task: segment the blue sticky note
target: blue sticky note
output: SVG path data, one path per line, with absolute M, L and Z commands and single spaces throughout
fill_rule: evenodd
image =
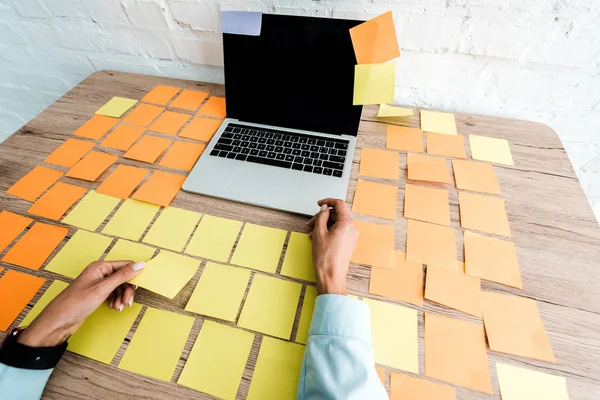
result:
M 244 35 L 255 36 L 260 36 L 262 23 L 262 12 L 230 11 L 223 11 L 221 17 L 221 32 L 224 33 Z

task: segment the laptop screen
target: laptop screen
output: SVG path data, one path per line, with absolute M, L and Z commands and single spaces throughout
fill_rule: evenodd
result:
M 362 23 L 357 21 L 322 18 L 263 14 L 261 34 L 257 36 L 223 34 L 226 100 L 227 116 L 243 121 L 332 134 L 357 135 L 362 110 L 362 106 L 353 106 L 354 68 L 357 63 L 348 29 Z

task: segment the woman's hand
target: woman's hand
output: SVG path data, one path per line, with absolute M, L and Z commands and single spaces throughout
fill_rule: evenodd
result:
M 133 263 L 132 261 L 99 261 L 90 264 L 70 285 L 53 300 L 47 306 L 33 322 L 18 336 L 18 342 L 31 347 L 53 347 L 62 343 L 81 326 L 85 319 L 101 305 L 108 298 L 110 307 L 120 312 L 124 306 L 131 306 L 135 292 L 134 287 L 126 282 L 130 280 L 141 272 L 145 264 L 144 262 Z
M 350 212 L 343 200 L 329 198 L 318 201 L 321 210 L 307 224 L 313 228 L 312 237 L 313 260 L 316 274 L 318 294 L 347 294 L 346 280 L 351 258 L 356 246 L 359 234 L 358 230 L 354 225 Z

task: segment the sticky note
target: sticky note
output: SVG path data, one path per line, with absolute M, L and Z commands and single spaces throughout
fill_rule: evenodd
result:
M 95 192 L 121 199 L 127 199 L 150 172 L 146 169 L 123 165 L 117 165 L 114 171 L 110 173 L 97 188 Z
M 408 261 L 451 269 L 456 269 L 457 255 L 454 228 L 409 219 L 407 224 L 406 255 L 407 262 Z
M 186 125 L 179 135 L 180 137 L 192 139 L 204 142 L 209 142 L 220 126 L 223 121 L 208 118 L 198 117 L 194 117 L 190 123 Z
M 236 11 L 222 11 L 221 16 L 221 32 L 223 33 L 243 35 L 254 36 L 260 36 L 262 23 L 262 12 Z
M 419 263 L 415 263 L 406 261 L 404 252 L 395 251 L 395 264 L 393 269 L 375 267 L 371 267 L 371 272 L 369 284 L 369 293 L 417 305 L 423 305 L 423 265 Z
M 144 261 L 148 261 L 153 257 L 156 250 L 155 248 L 126 240 L 122 239 L 118 239 L 115 245 L 111 249 L 104 259 L 106 261 L 131 261 L 135 262 Z
M 132 198 L 142 201 L 167 207 L 180 190 L 186 178 L 185 176 L 178 175 L 155 170 L 147 181 L 145 181 L 142 185 L 132 196 Z
M 301 284 L 280 279 L 265 275 L 255 274 L 253 279 L 238 322 L 238 326 L 244 328 L 259 332 L 284 339 L 289 340 L 290 338 L 302 286 Z
M 200 213 L 172 207 L 166 207 L 156 220 L 144 238 L 143 242 L 151 244 L 178 252 L 182 251 L 184 247 L 201 217 Z
M 12 270 L 7 270 L 5 274 L 0 279 L 0 304 L 3 304 L 0 308 L 0 331 L 6 332 L 13 322 L 36 294 L 45 282 L 45 279 L 22 273 Z
M 183 90 L 175 99 L 169 107 L 193 111 L 197 110 L 200 105 L 208 95 L 208 93 L 199 91 L 189 90 Z
M 74 133 L 75 136 L 96 140 L 100 139 L 102 137 L 119 122 L 119 119 L 96 114 L 89 120 L 77 129 Z
M 425 375 L 432 378 L 489 394 L 492 394 L 492 387 L 488 364 L 485 336 L 483 325 L 434 314 L 425 313 Z
M 159 105 L 164 106 L 178 93 L 180 89 L 176 87 L 169 86 L 163 85 L 156 85 L 153 89 L 144 96 L 141 101 L 143 102 L 155 104 Z
M 247 400 L 270 400 L 291 399 L 295 398 L 296 394 L 302 361 L 304 355 L 305 347 L 301 345 L 263 336 L 262 342 L 250 385 Z
M 556 400 L 569 400 L 569 397 L 566 384 L 566 378 L 515 366 L 500 363 L 496 363 L 497 372 L 501 396 L 503 400 L 529 400 L 533 399 Z
M 375 361 L 380 364 L 418 374 L 419 372 L 418 349 L 418 330 L 417 311 L 412 309 L 401 306 L 366 298 L 362 300 L 369 306 L 370 310 L 372 341 L 375 357 Z
M 69 338 L 67 350 L 106 364 L 110 364 L 124 341 L 142 308 L 142 305 L 134 302 L 131 307 L 125 306 L 121 312 L 109 308 L 107 303 L 103 303 L 100 307 L 87 317 L 81 327 Z
M 353 104 L 357 105 L 378 104 L 392 102 L 394 99 L 394 94 L 396 71 L 396 62 L 379 64 L 364 64 L 355 66 L 355 72 L 354 91 Z
M 4 210 L 0 212 L 0 253 L 17 237 L 18 237 L 33 220 L 29 218 Z
M 172 300 L 192 278 L 195 274 L 201 262 L 193 258 L 170 252 L 162 249 L 157 256 L 147 262 L 142 272 L 128 282 L 159 294 Z
M 472 158 L 476 160 L 492 162 L 493 163 L 508 165 L 514 165 L 512 155 L 508 141 L 504 139 L 493 138 L 475 135 L 469 135 L 471 154 Z
M 452 183 L 452 181 L 445 158 L 443 158 L 414 154 L 407 154 L 407 161 L 408 179 L 412 180 L 442 183 Z
M 386 219 L 394 221 L 396 218 L 398 199 L 398 190 L 397 186 L 378 183 L 359 179 L 357 183 L 354 200 L 352 207 L 352 212 Z
M 427 154 L 451 157 L 453 158 L 466 159 L 466 154 L 464 144 L 464 138 L 462 134 L 451 135 L 432 133 L 426 133 Z
M 449 386 L 415 377 L 391 372 L 390 395 L 390 400 L 418 399 L 425 400 L 456 400 L 456 391 L 454 387 Z
M 102 115 L 110 117 L 119 118 L 125 113 L 134 105 L 137 103 L 137 100 L 131 99 L 115 96 L 106 103 L 95 112 L 95 114 Z
M 315 283 L 316 280 L 312 256 L 312 241 L 309 236 L 309 235 L 296 232 L 292 232 L 286 250 L 282 267 L 280 274 L 286 276 Z
M 316 287 L 311 286 L 307 286 L 306 289 L 302 306 L 299 323 L 296 335 L 295 341 L 299 343 L 306 344 L 308 338 L 310 326 L 312 319 L 317 295 L 317 291 Z
M 186 142 L 176 141 L 167 151 L 159 163 L 159 166 L 186 171 L 191 171 L 193 167 L 204 150 L 206 146 L 205 144 L 199 144 Z
M 555 358 L 549 341 L 535 300 L 523 297 L 502 294 L 484 291 L 481 296 L 483 318 L 490 349 L 495 351 L 533 359 L 555 363 Z
M 386 62 L 400 56 L 400 51 L 398 43 L 392 13 L 393 12 L 389 11 L 381 15 L 350 29 L 350 34 L 358 64 L 369 64 Z
M 100 144 L 100 146 L 121 150 L 126 151 L 131 147 L 140 136 L 144 133 L 145 129 L 142 127 L 131 125 L 119 124 Z
M 387 105 L 388 104 L 381 104 L 378 112 L 377 117 L 383 118 L 396 117 L 406 117 L 414 115 L 414 111 L 412 109 Z
M 185 251 L 187 253 L 195 256 L 223 262 L 227 262 L 229 257 L 242 226 L 242 222 L 213 216 L 205 214 L 202 218 Z
M 359 175 L 376 177 L 386 179 L 399 180 L 400 176 L 399 169 L 400 160 L 399 153 L 368 148 L 362 148 Z
M 516 251 L 514 243 L 495 238 L 480 235 L 469 231 L 465 231 L 464 238 L 465 260 L 465 270 L 468 275 L 479 277 L 479 278 L 522 289 L 523 288 Z
M 155 132 L 162 133 L 168 135 L 176 135 L 184 124 L 190 119 L 190 115 L 172 111 L 165 111 L 149 126 L 148 130 Z
M 67 177 L 75 178 L 90 181 L 94 181 L 98 179 L 102 173 L 112 165 L 118 159 L 117 155 L 109 154 L 95 151 L 91 151 L 66 173 Z
M 354 225 L 360 232 L 358 243 L 351 259 L 352 263 L 362 264 L 384 268 L 393 269 L 395 264 L 394 257 L 394 226 L 390 225 L 377 224 L 355 220 Z
M 461 227 L 465 229 L 470 229 L 507 237 L 511 237 L 509 225 L 505 207 L 505 200 L 501 198 L 481 195 L 459 191 L 458 195 L 460 212 Z
M 160 207 L 155 205 L 142 202 L 131 199 L 126 199 L 106 225 L 102 231 L 103 233 L 128 239 L 138 241 L 158 211 Z
M 100 260 L 106 250 L 112 242 L 112 238 L 82 230 L 78 230 L 49 263 L 44 270 L 49 271 L 74 279 L 91 263 Z
M 455 181 L 457 189 L 500 195 L 501 194 L 494 170 L 493 165 L 489 164 L 462 160 L 453 160 L 452 164 L 453 166 Z
M 414 185 L 406 183 L 405 189 L 404 217 L 437 224 L 441 225 L 450 226 L 450 212 L 448 195 L 448 191 L 444 189 L 438 189 Z
M 453 113 L 436 112 L 425 110 L 420 110 L 421 124 L 421 130 L 427 132 L 451 135 L 457 135 L 457 131 L 455 117 Z
M 199 281 L 194 290 L 185 308 L 188 311 L 232 322 L 235 322 L 250 278 L 250 270 L 208 262 L 203 271 Z
M 167 149 L 172 142 L 172 140 L 161 137 L 150 135 L 144 135 L 141 139 L 130 148 L 123 156 L 125 158 L 131 159 L 148 163 L 154 163 L 159 156 Z
M 275 273 L 279 262 L 284 242 L 287 234 L 284 230 L 246 223 L 230 263 L 270 273 Z
M 46 163 L 67 167 L 69 168 L 73 166 L 86 154 L 93 148 L 95 143 L 71 138 L 69 138 L 48 156 L 44 161 Z
M 122 121 L 131 124 L 146 127 L 150 125 L 150 123 L 164 111 L 164 108 L 148 104 L 140 104 L 127 115 Z
M 379 367 L 377 367 L 375 368 L 379 378 L 383 386 L 384 385 L 385 387 L 385 378 L 386 372 L 383 368 Z
M 28 210 L 29 214 L 40 216 L 53 220 L 59 220 L 70 207 L 82 197 L 87 190 L 86 188 L 60 182 L 58 182 L 36 201 Z
M 18 327 L 25 327 L 31 324 L 35 318 L 39 315 L 52 300 L 66 288 L 70 285 L 65 282 L 58 280 L 52 281 L 52 283 L 40 298 L 21 322 Z
M 176 368 L 178 362 L 194 323 L 194 318 L 166 311 L 148 307 L 132 339 L 119 364 L 119 368 L 125 370 L 168 382 L 170 381 Z
M 1 261 L 11 264 L 17 265 L 29 269 L 38 270 L 61 242 L 68 233 L 70 229 L 38 222 L 36 222 L 13 246 L 3 257 Z
M 188 357 L 185 365 L 177 383 L 222 399 L 235 399 L 254 340 L 254 334 L 237 329 L 211 321 L 205 320 L 197 339 Z
M 36 166 L 22 178 L 9 188 L 6 192 L 7 193 L 25 200 L 32 201 L 36 199 L 59 179 L 64 174 L 60 171 L 41 166 Z
M 119 203 L 120 199 L 95 192 L 92 189 L 71 211 L 62 221 L 63 223 L 91 231 L 95 231 L 110 214 Z
M 388 149 L 422 153 L 423 151 L 423 141 L 421 129 L 392 125 L 387 124 L 386 127 L 386 148 Z
M 425 299 L 460 311 L 481 318 L 481 290 L 480 279 L 465 274 L 461 272 L 433 266 L 427 267 L 427 273 L 425 293 Z
M 226 114 L 226 105 L 225 98 L 213 96 L 211 96 L 202 106 L 198 112 L 199 115 L 202 115 L 221 119 L 225 118 Z

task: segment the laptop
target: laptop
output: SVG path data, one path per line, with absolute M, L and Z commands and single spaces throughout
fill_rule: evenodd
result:
M 185 191 L 306 215 L 314 215 L 319 209 L 317 201 L 324 198 L 346 198 L 362 108 L 353 104 L 354 69 L 357 62 L 348 30 L 363 21 L 263 14 L 260 36 L 223 34 L 224 64 L 227 117 L 209 143 L 183 185 Z

